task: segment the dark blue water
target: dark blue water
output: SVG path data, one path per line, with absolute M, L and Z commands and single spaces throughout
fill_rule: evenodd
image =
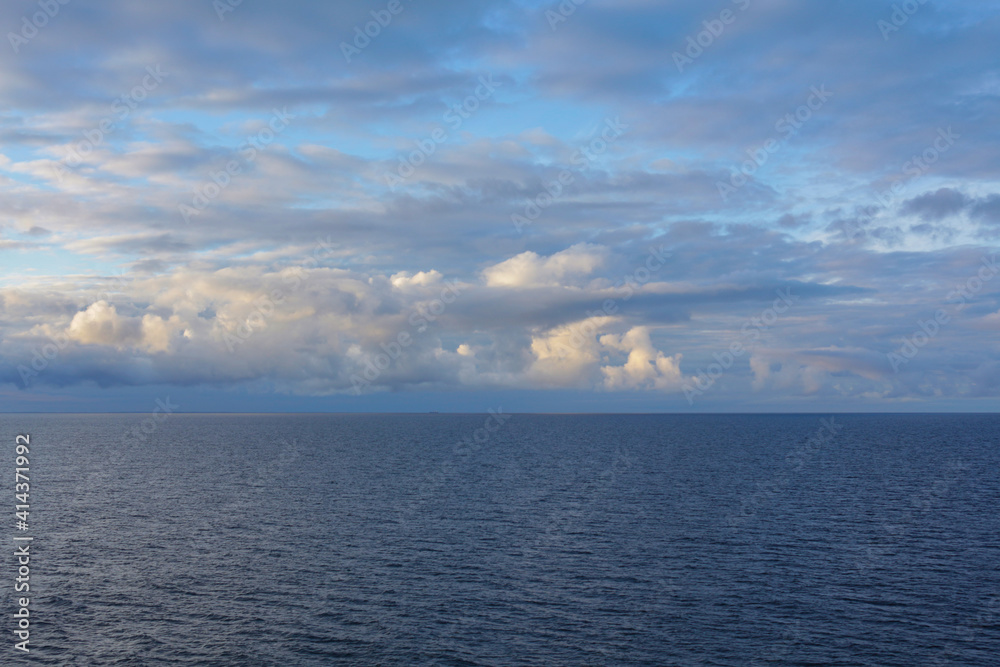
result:
M 27 660 L 13 649 L 14 560 L 4 559 L 1 664 L 90 665 L 801 665 L 1000 665 L 1000 416 L 838 416 L 825 427 L 817 416 L 516 416 L 486 431 L 483 416 L 421 415 L 248 416 L 174 415 L 159 423 L 140 415 L 65 416 L 3 415 L 3 497 L 13 496 L 14 435 L 31 433 L 31 654 Z M 6 534 L 16 535 L 12 505 Z

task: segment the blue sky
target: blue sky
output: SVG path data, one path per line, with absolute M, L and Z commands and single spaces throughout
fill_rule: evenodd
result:
M 1000 388 L 1000 279 L 996 262 L 1000 216 L 998 2 L 860 2 L 584 0 L 580 2 L 292 2 L 209 0 L 150 3 L 16 0 L 0 11 L 0 327 L 0 411 L 145 411 L 166 396 L 188 411 L 482 411 L 499 406 L 518 411 L 993 411 Z

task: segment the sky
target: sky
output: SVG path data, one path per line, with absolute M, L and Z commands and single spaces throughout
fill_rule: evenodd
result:
M 585 0 L 307 2 L 299 0 L 180 0 L 168 3 L 71 0 L 7 0 L 0 10 L 0 339 L 0 411 L 151 411 L 164 404 L 178 411 L 704 412 L 995 411 L 1000 390 L 1000 150 L 1000 3 L 995 1 Z

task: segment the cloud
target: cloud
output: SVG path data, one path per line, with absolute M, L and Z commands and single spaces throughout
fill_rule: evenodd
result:
M 915 215 L 930 221 L 939 221 L 945 218 L 956 214 L 963 210 L 970 204 L 971 200 L 968 196 L 954 189 L 948 188 L 942 188 L 936 191 L 919 196 L 904 202 L 901 208 L 901 212 L 906 215 Z
M 989 224 L 1000 224 L 1000 194 L 993 194 L 978 200 L 972 205 L 971 212 L 973 216 Z
M 864 384 L 865 392 L 870 387 L 888 387 L 891 370 L 884 357 L 871 350 L 860 348 L 843 348 L 833 346 L 823 349 L 785 350 L 768 349 L 756 351 L 749 360 L 754 377 L 753 387 L 758 390 L 770 388 L 800 390 L 806 394 L 816 394 L 835 387 L 836 383 L 832 377 L 851 377 L 843 387 L 855 387 L 859 379 L 870 381 Z
M 495 287 L 539 287 L 578 283 L 603 265 L 607 255 L 607 249 L 589 244 L 578 244 L 545 258 L 533 252 L 529 251 L 483 270 L 483 276 L 488 286 Z
M 70 339 L 85 345 L 105 345 L 121 348 L 131 345 L 142 345 L 142 331 L 141 322 L 134 319 L 121 317 L 114 306 L 104 301 L 98 301 L 74 316 L 67 330 Z
M 682 355 L 667 356 L 662 352 L 654 348 L 651 342 L 649 327 L 634 327 L 624 335 L 618 336 L 611 334 L 601 337 L 600 342 L 605 346 L 628 354 L 627 362 L 622 366 L 604 366 L 601 370 L 604 376 L 604 387 L 609 390 L 636 389 L 679 390 L 682 383 L 680 364 Z

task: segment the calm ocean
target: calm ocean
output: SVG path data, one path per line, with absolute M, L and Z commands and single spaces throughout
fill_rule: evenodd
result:
M 30 433 L 31 654 L 14 650 L 16 558 L 4 558 L 1 664 L 84 665 L 927 665 L 1000 666 L 1000 415 L 834 415 L 686 416 L 427 415 L 173 415 L 159 421 L 144 415 L 1 415 L 10 543 L 14 530 L 14 440 L 18 433 Z

